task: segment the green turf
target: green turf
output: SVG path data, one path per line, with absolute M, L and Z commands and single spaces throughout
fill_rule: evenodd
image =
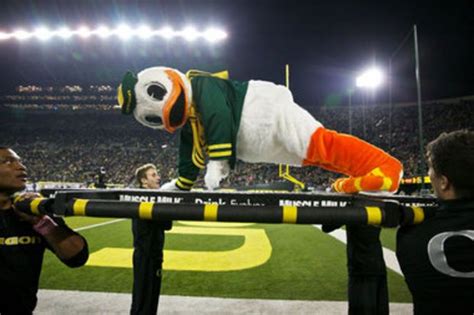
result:
M 210 237 L 205 235 L 194 235 L 191 237 L 183 237 L 182 235 L 170 234 L 166 236 L 166 249 L 174 250 L 193 251 L 208 251 L 231 250 L 236 249 L 242 246 L 244 242 L 244 237 L 238 236 L 221 236 L 216 240 L 209 242 Z
M 380 239 L 384 247 L 393 251 L 397 250 L 396 249 L 396 237 L 397 229 L 395 228 L 383 228 L 380 235 Z
M 264 229 L 272 245 L 272 256 L 265 264 L 251 269 L 223 272 L 198 272 L 165 270 L 161 293 L 176 295 L 251 298 L 315 300 L 346 300 L 347 279 L 345 245 L 337 240 L 309 225 L 257 224 L 243 228 L 248 229 Z M 40 285 L 42 288 L 113 292 L 130 292 L 132 283 L 132 270 L 127 268 L 85 267 L 73 270 L 63 266 L 52 254 L 46 254 Z M 243 237 L 230 235 L 219 236 L 209 235 L 175 234 L 167 233 L 165 249 L 211 251 L 236 249 L 244 243 Z M 88 241 L 91 252 L 107 247 L 132 248 L 132 238 L 129 219 L 122 221 L 81 231 Z M 410 302 L 411 298 L 402 277 L 389 270 L 388 277 L 391 302 Z M 87 218 L 67 218 L 68 224 L 84 227 L 90 224 L 96 224 L 107 220 Z M 394 244 L 395 230 L 382 232 L 383 243 L 389 248 Z
M 73 229 L 79 228 L 90 225 L 97 224 L 110 221 L 115 219 L 109 218 L 101 218 L 85 217 L 81 217 L 77 216 L 79 217 L 68 217 L 65 219 L 69 227 Z

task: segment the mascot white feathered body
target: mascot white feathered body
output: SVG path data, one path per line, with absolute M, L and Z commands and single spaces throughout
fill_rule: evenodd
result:
M 167 188 L 191 189 L 200 169 L 206 168 L 205 183 L 208 189 L 217 188 L 221 180 L 227 176 L 235 163 L 236 159 L 251 163 L 279 163 L 297 166 L 317 166 L 349 176 L 336 181 L 333 186 L 336 191 L 351 193 L 361 191 L 397 191 L 402 173 L 401 163 L 383 151 L 357 138 L 326 129 L 312 116 L 293 101 L 292 94 L 286 87 L 265 81 L 255 81 L 241 82 L 228 80 L 223 73 L 213 75 L 192 70 L 186 75 L 172 68 L 160 67 L 147 68 L 136 75 L 130 72 L 126 74 L 119 88 L 118 99 L 124 114 L 133 114 L 138 121 L 147 127 L 175 132 L 180 127 L 179 177 L 167 186 Z

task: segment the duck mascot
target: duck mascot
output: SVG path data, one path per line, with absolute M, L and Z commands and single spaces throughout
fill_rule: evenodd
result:
M 145 69 L 137 74 L 127 71 L 118 89 L 118 102 L 124 115 L 132 114 L 141 124 L 154 129 L 165 130 L 171 133 L 180 132 L 178 177 L 165 185 L 164 189 L 191 190 L 200 170 L 207 169 L 204 179 L 207 189 L 218 189 L 221 180 L 228 176 L 237 159 L 250 163 L 273 163 L 304 167 L 315 166 L 345 175 L 333 183 L 333 189 L 338 192 L 349 193 L 383 191 L 394 192 L 399 188 L 403 167 L 399 161 L 382 150 L 356 137 L 327 129 L 304 109 L 294 102 L 292 94 L 286 87 L 269 82 L 252 80 L 243 82 L 228 79 L 227 72 L 214 74 L 192 70 L 184 74 L 175 69 L 161 66 Z

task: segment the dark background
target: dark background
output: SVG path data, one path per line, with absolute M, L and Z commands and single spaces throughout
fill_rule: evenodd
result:
M 356 76 L 366 67 L 374 64 L 386 71 L 389 58 L 407 35 L 407 40 L 393 59 L 393 96 L 396 101 L 416 101 L 415 67 L 412 28 L 417 23 L 420 49 L 422 97 L 426 100 L 470 95 L 474 94 L 474 1 L 421 2 L 417 1 L 386 1 L 370 2 L 348 1 L 186 0 L 159 1 L 2 1 L 0 16 L 0 31 L 10 32 L 20 27 L 30 30 L 41 24 L 53 29 L 65 25 L 74 28 L 84 24 L 94 28 L 101 24 L 113 27 L 123 22 L 135 27 L 145 22 L 153 28 L 160 28 L 167 24 L 178 30 L 192 23 L 198 30 L 214 25 L 225 29 L 229 35 L 225 41 L 212 45 L 202 41 L 189 43 L 182 39 L 169 42 L 156 37 L 147 41 L 132 39 L 125 41 L 110 38 L 105 40 L 72 38 L 67 41 L 58 38 L 44 42 L 32 39 L 22 42 L 11 40 L 0 42 L 0 94 L 8 94 L 19 84 L 55 85 L 72 84 L 105 84 L 118 85 L 124 72 L 129 69 L 137 71 L 150 66 L 167 65 L 185 71 L 191 67 L 211 71 L 229 69 L 232 78 L 240 80 L 261 79 L 284 84 L 284 64 L 291 65 L 291 88 L 298 103 L 306 107 L 317 106 L 330 103 L 347 104 L 347 90 L 353 88 Z M 387 102 L 388 93 L 386 85 L 377 92 L 375 102 Z M 355 93 L 354 103 L 360 102 L 361 93 Z

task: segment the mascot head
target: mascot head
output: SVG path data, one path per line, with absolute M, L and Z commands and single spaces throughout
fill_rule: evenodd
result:
M 123 114 L 129 114 L 133 113 L 136 119 L 142 124 L 148 127 L 156 129 L 164 129 L 171 133 L 183 125 L 186 121 L 192 97 L 192 92 L 190 82 L 185 75 L 177 70 L 165 67 L 154 67 L 143 70 L 136 75 L 130 71 L 126 73 L 118 90 L 118 101 Z

